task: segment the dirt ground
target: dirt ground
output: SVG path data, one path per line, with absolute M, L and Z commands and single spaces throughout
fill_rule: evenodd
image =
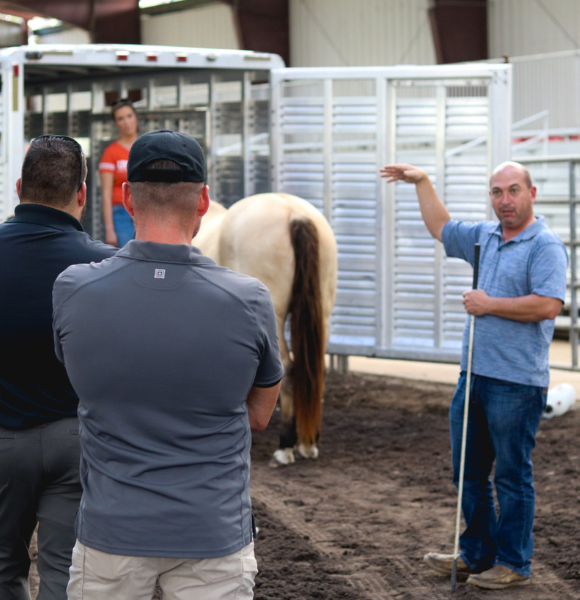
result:
M 366 599 L 375 600 L 435 600 L 451 597 L 449 579 L 430 571 L 421 560 L 426 551 L 452 552 L 456 498 L 451 476 L 447 410 L 454 388 L 443 384 L 430 384 L 379 376 L 330 374 L 327 381 L 319 460 L 301 460 L 287 468 L 269 469 L 268 460 L 277 443 L 278 412 L 266 432 L 255 435 L 252 453 L 252 498 L 260 532 L 255 544 L 260 571 L 256 581 L 256 600 Z M 550 600 L 580 597 L 580 445 L 580 409 L 541 424 L 533 457 L 537 495 L 532 585 L 493 593 L 459 582 L 454 597 Z
M 441 384 L 428 384 L 378 376 L 330 374 L 327 382 L 319 460 L 302 460 L 284 469 L 267 468 L 268 457 L 277 440 L 275 424 L 253 438 L 252 493 L 260 532 L 255 545 L 260 567 L 255 596 L 257 600 L 363 599 L 432 600 L 451 597 L 449 579 L 430 571 L 421 560 L 426 551 L 452 552 L 457 495 L 451 481 L 447 410 L 454 388 Z M 541 423 L 534 460 L 537 501 L 532 585 L 494 593 L 503 600 L 520 599 L 549 600 L 580 597 L 580 445 L 580 409 Z M 455 598 L 489 598 L 493 593 L 458 582 Z

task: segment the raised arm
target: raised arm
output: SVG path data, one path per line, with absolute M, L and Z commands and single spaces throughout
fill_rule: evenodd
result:
M 442 242 L 442 230 L 444 226 L 450 219 L 450 215 L 442 201 L 438 197 L 426 172 L 419 168 L 408 164 L 394 164 L 383 167 L 380 171 L 381 177 L 388 178 L 386 183 L 389 183 L 401 180 L 406 182 L 415 184 L 421 212 L 424 221 L 427 228 L 432 236 Z

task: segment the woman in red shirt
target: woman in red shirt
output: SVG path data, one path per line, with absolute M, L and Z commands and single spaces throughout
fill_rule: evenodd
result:
M 134 235 L 134 230 L 131 218 L 123 206 L 122 195 L 122 184 L 126 181 L 129 152 L 133 143 L 137 139 L 139 127 L 137 115 L 130 100 L 124 98 L 113 105 L 111 111 L 112 117 L 119 131 L 120 137 L 105 149 L 99 165 L 102 193 L 103 215 L 106 233 L 105 242 L 122 248 Z

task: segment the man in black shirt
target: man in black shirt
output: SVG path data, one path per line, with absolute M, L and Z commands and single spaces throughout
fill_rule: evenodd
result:
M 16 207 L 14 218 L 0 225 L 0 596 L 4 600 L 24 600 L 30 598 L 27 581 L 30 564 L 28 549 L 34 530 L 38 522 L 38 569 L 41 581 L 38 600 L 65 600 L 72 549 L 75 542 L 74 521 L 82 491 L 78 475 L 79 455 L 77 409 L 78 400 L 63 366 L 55 357 L 52 324 L 52 287 L 57 276 L 71 264 L 98 262 L 111 256 L 118 250 L 91 239 L 80 223 L 86 204 L 86 161 L 80 146 L 75 140 L 61 136 L 43 136 L 33 141 L 25 157 L 17 189 L 21 203 Z

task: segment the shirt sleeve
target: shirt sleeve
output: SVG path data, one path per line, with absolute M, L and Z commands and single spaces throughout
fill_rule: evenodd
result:
M 531 260 L 530 275 L 531 293 L 541 296 L 559 299 L 563 302 L 565 301 L 566 286 L 566 274 L 568 262 L 568 257 L 564 246 L 558 243 L 549 243 L 541 246 Z
M 256 307 L 256 317 L 260 340 L 260 351 L 261 349 L 260 361 L 253 384 L 255 386 L 264 388 L 273 386 L 281 380 L 284 374 L 284 369 L 281 360 L 278 342 L 277 321 L 275 311 L 269 290 L 264 285 L 260 283 L 258 289 L 258 295 Z
M 110 144 L 104 151 L 99 164 L 99 172 L 110 172 L 115 173 L 116 169 L 116 159 L 113 147 Z
M 53 306 L 53 330 L 55 349 L 55 353 L 59 361 L 64 364 L 63 340 L 65 329 L 65 318 L 66 312 L 63 308 L 63 304 L 70 296 L 76 288 L 70 272 L 76 266 L 71 266 L 58 276 L 53 286 L 52 300 Z
M 442 229 L 442 239 L 447 256 L 463 259 L 473 266 L 475 258 L 475 252 L 474 247 L 475 243 L 479 242 L 481 231 L 487 222 L 466 222 L 453 220 L 449 220 Z

